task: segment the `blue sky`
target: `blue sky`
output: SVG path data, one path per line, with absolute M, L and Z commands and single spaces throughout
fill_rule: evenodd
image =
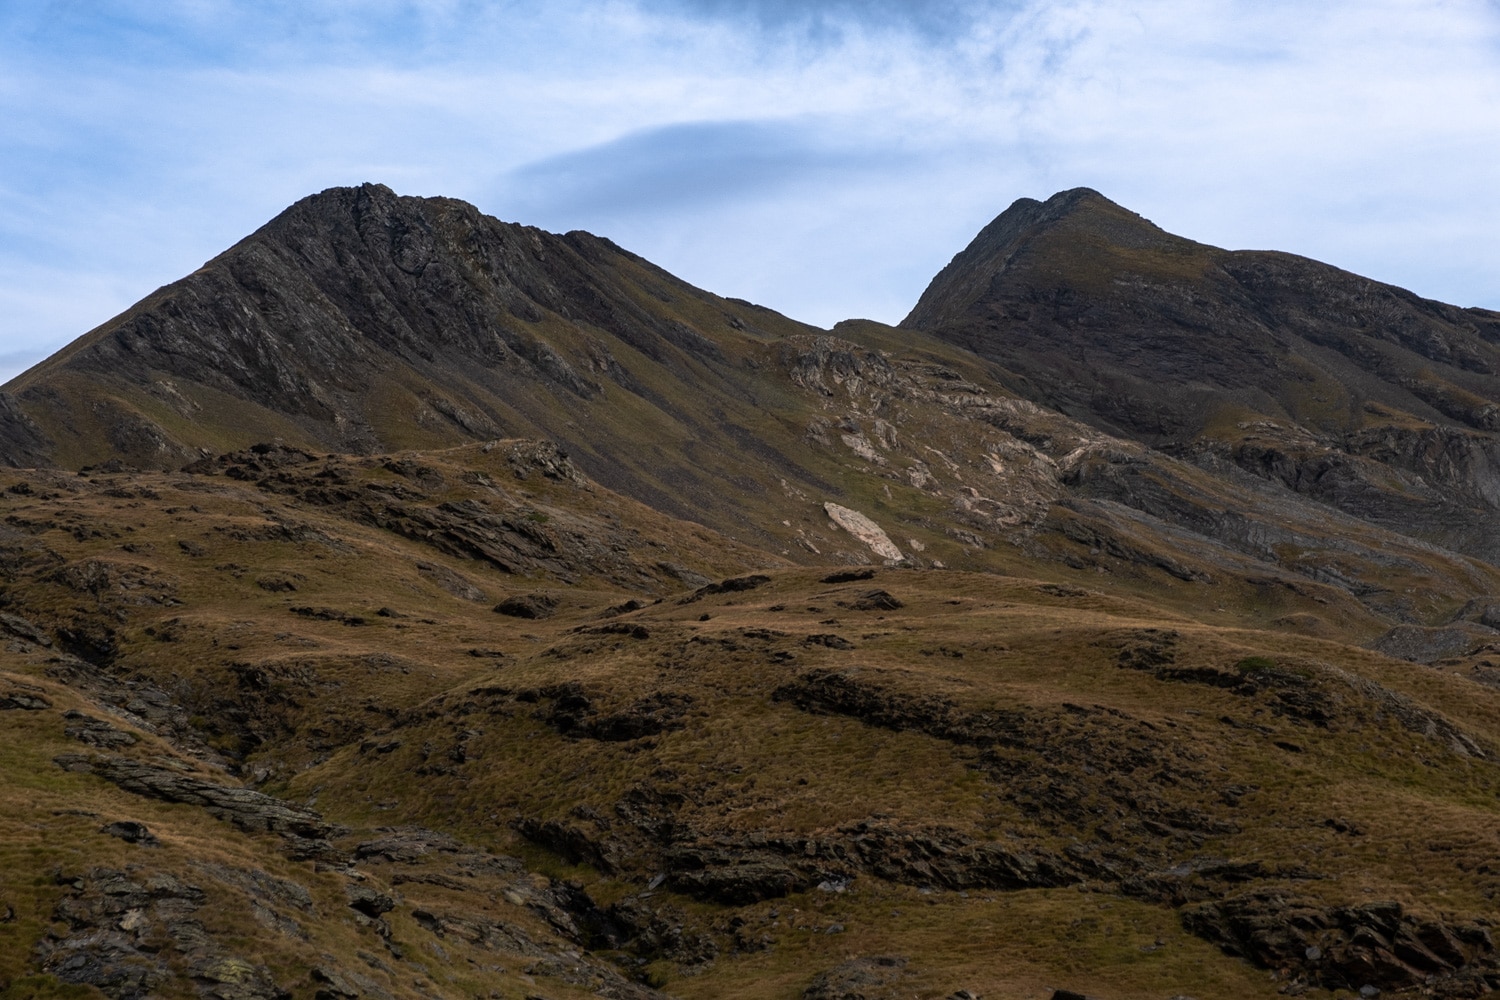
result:
M 245 236 L 297 198 L 333 185 L 380 180 L 402 193 L 459 196 L 506 220 L 603 234 L 697 284 L 825 325 L 853 315 L 899 321 L 933 274 L 1013 199 L 1088 184 L 1172 231 L 1221 246 L 1288 249 L 1461 305 L 1500 307 L 1500 10 L 1495 0 L 1217 0 L 601 0 L 4 0 L 0 13 L 0 382 Z

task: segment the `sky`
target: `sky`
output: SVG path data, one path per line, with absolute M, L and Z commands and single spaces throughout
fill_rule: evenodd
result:
M 403 194 L 460 197 L 507 221 L 600 234 L 702 287 L 824 326 L 852 316 L 899 322 L 935 273 L 1013 200 L 1087 185 L 1175 233 L 1220 246 L 1298 252 L 1447 302 L 1500 309 L 1500 0 L 472 0 L 4 0 L 0 5 L 0 383 L 246 236 L 297 199 L 331 186 L 381 181 Z

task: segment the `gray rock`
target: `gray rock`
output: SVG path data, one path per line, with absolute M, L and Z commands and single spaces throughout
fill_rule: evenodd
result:
M 771 578 L 762 574 L 754 574 L 743 577 L 726 579 L 718 583 L 711 583 L 701 587 L 692 594 L 683 599 L 680 603 L 690 603 L 709 596 L 727 593 L 736 593 L 755 589 L 771 582 Z
M 200 870 L 221 882 L 238 890 L 257 904 L 287 908 L 310 915 L 314 912 L 314 904 L 309 890 L 298 882 L 277 877 L 259 869 L 245 869 L 209 862 L 200 862 L 198 866 Z
M 548 953 L 522 929 L 510 924 L 485 918 L 447 913 L 437 913 L 423 909 L 413 910 L 413 916 L 417 923 L 439 938 L 451 938 L 464 941 L 489 951 L 538 957 Z
M 372 918 L 377 918 L 395 908 L 395 902 L 391 895 L 366 885 L 354 883 L 345 886 L 345 892 L 349 907 Z
M 212 782 L 199 777 L 115 755 L 63 754 L 53 759 L 64 770 L 93 774 L 136 794 L 166 801 L 196 805 L 248 832 L 276 832 L 303 838 L 325 838 L 333 829 L 315 810 L 285 802 L 254 790 Z
M 40 695 L 14 690 L 9 691 L 0 691 L 0 711 L 14 710 L 37 711 L 52 708 L 51 702 Z
M 863 593 L 855 600 L 845 605 L 851 610 L 869 611 L 880 610 L 896 610 L 904 607 L 904 603 L 886 591 L 877 589 Z
M 315 1000 L 354 1000 L 360 996 L 359 991 L 346 980 L 337 970 L 324 966 L 319 966 L 312 969 L 311 976 L 315 982 L 322 984 L 315 992 Z
M 124 934 L 103 931 L 80 938 L 70 938 L 59 944 L 43 964 L 43 969 L 65 983 L 95 987 L 113 1000 L 139 1000 L 153 993 L 155 988 L 171 978 L 171 969 L 159 958 L 138 950 L 132 939 Z
M 1378 990 L 1402 991 L 1428 987 L 1437 996 L 1468 996 L 1477 994 L 1448 990 L 1445 986 L 1500 974 L 1500 957 L 1487 930 L 1478 921 L 1459 923 L 1456 918 L 1432 919 L 1409 914 L 1398 901 L 1379 901 L 1332 907 L 1313 900 L 1291 897 L 1278 890 L 1260 890 L 1233 897 L 1190 905 L 1179 911 L 1185 929 L 1219 945 L 1226 953 L 1243 957 L 1264 968 L 1287 969 L 1308 983 L 1330 989 L 1346 988 L 1356 981 Z M 1374 948 L 1368 947 L 1370 942 L 1385 942 Z
M 422 561 L 415 564 L 419 573 L 453 596 L 472 602 L 483 602 L 488 599 L 485 592 L 464 576 L 438 564 Z
M 51 647 L 53 643 L 50 637 L 34 624 L 26 619 L 10 613 L 0 613 L 0 629 L 22 640 L 44 647 Z
M 1494 641 L 1494 634 L 1467 621 L 1443 627 L 1429 628 L 1412 625 L 1401 625 L 1393 628 L 1376 640 L 1374 648 L 1385 655 L 1413 662 L 1428 663 L 1447 658 L 1461 656 L 1484 643 Z
M 137 844 L 145 846 L 159 846 L 159 840 L 151 833 L 146 825 L 135 821 L 118 821 L 101 827 L 100 832 L 109 836 L 115 837 L 131 844 Z
M 559 604 L 558 599 L 548 594 L 535 593 L 526 595 L 519 595 L 504 599 L 492 609 L 497 613 L 511 617 L 526 619 L 545 619 L 555 614 Z
M 224 957 L 198 964 L 193 970 L 196 977 L 207 982 L 201 993 L 219 1000 L 289 1000 L 292 994 L 278 985 L 267 968 L 236 957 Z
M 93 986 L 113 1000 L 141 1000 L 176 975 L 163 954 L 140 943 L 155 928 L 165 928 L 187 965 L 212 962 L 222 956 L 211 940 L 192 929 L 198 925 L 188 918 L 207 900 L 202 890 L 164 872 L 138 880 L 114 869 L 96 868 L 74 875 L 58 875 L 57 882 L 69 888 L 53 912 L 54 927 L 38 945 L 41 969 L 66 983 Z
M 873 569 L 867 568 L 858 570 L 840 571 L 830 574 L 822 578 L 822 582 L 826 584 L 835 584 L 873 579 L 877 572 Z
M 657 567 L 663 572 L 687 586 L 695 589 L 703 587 L 712 582 L 707 576 L 675 563 L 664 561 L 658 563 Z
M 668 885 L 675 890 L 696 897 L 733 905 L 743 905 L 763 900 L 779 898 L 807 888 L 814 882 L 809 876 L 778 857 L 746 855 L 722 859 L 730 863 L 712 863 L 722 860 L 715 857 L 702 867 L 674 871 L 669 875 Z M 668 863 L 693 864 L 690 853 L 678 852 Z
M 851 959 L 818 974 L 804 990 L 802 996 L 803 1000 L 893 1000 L 910 994 L 901 988 L 910 975 L 906 968 L 908 959 L 896 956 L 878 956 Z
M 71 723 L 65 729 L 65 734 L 70 738 L 91 746 L 107 749 L 120 749 L 137 744 L 139 740 L 134 734 L 116 727 L 109 722 L 91 717 L 75 710 L 64 713 L 64 719 Z

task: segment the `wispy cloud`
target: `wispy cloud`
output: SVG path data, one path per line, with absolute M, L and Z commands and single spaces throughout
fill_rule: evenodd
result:
M 1293 249 L 1454 301 L 1500 306 L 1500 191 L 1490 178 L 1500 149 L 1500 9 L 1485 0 L 1338 0 L 1312 5 L 1279 0 L 799 0 L 115 0 L 10 0 L 0 14 L 0 353 L 57 345 L 208 258 L 300 196 L 330 185 L 379 179 L 404 192 L 461 196 L 516 222 L 594 229 L 696 282 L 824 323 L 855 313 L 898 320 L 935 270 L 1011 199 L 1087 183 L 1168 227 L 1207 242 Z
M 692 17 L 715 17 L 762 29 L 797 33 L 812 41 L 837 42 L 852 32 L 874 30 L 912 31 L 933 40 L 950 40 L 970 32 L 980 22 L 997 14 L 1024 9 L 1024 2 L 973 3 L 968 0 L 645 0 L 647 8 Z

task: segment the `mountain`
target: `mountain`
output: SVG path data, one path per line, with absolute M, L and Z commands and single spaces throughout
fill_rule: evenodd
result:
M 753 346 L 811 330 L 767 310 L 702 293 L 610 243 L 582 232 L 560 236 L 497 221 L 456 200 L 401 198 L 383 186 L 369 184 L 308 197 L 190 276 L 157 292 L 11 383 L 0 403 L 7 433 L 0 459 L 18 465 L 55 463 L 74 468 L 116 459 L 141 468 L 174 468 L 200 457 L 275 438 L 295 447 L 352 452 L 440 447 L 498 437 L 548 437 L 589 455 L 595 474 L 679 513 L 716 507 L 719 480 L 733 475 L 722 459 L 756 436 L 736 422 L 750 406 L 734 376 Z M 725 411 L 715 420 L 679 408 L 674 399 L 701 386 Z M 647 439 L 693 456 L 693 465 L 665 464 L 635 446 Z
M 1224 327 L 1208 350 L 1191 327 L 1151 318 L 1169 295 L 1061 289 L 1056 295 L 1080 297 L 1105 364 L 1097 376 L 1036 345 L 1066 344 L 1070 322 L 1044 310 L 1009 320 L 1009 282 L 1057 272 L 1076 285 L 1085 273 L 1110 290 L 1141 284 L 1121 261 L 1217 260 L 1225 254 L 1169 236 L 1089 191 L 1011 207 L 938 277 L 901 330 L 861 320 L 825 332 L 694 288 L 605 241 L 581 232 L 558 236 L 501 222 L 453 200 L 400 197 L 378 184 L 310 196 L 192 275 L 161 290 L 0 391 L 0 458 L 14 465 L 173 467 L 272 439 L 308 451 L 376 452 L 515 436 L 553 440 L 598 482 L 672 515 L 706 525 L 791 559 L 864 561 L 875 551 L 830 523 L 825 503 L 885 518 L 896 552 L 917 564 L 992 571 L 1060 559 L 1106 572 L 1250 582 L 1292 575 L 1335 587 L 1392 624 L 1438 625 L 1493 590 L 1488 558 L 1489 432 L 1425 424 L 1417 413 L 1332 440 L 1330 425 L 1252 413 L 1195 368 L 1190 392 L 1161 389 L 1183 365 L 1264 381 L 1296 360 L 1268 362 L 1288 334 Z M 1171 407 L 1190 397 L 1217 422 L 1171 439 L 1107 421 L 1079 401 L 1107 399 L 1088 380 L 1125 378 Z M 1227 295 L 1221 267 L 1200 263 L 1199 299 Z M 1244 292 L 1218 311 L 1241 316 Z
M 1500 313 L 1456 308 L 1307 259 L 1273 252 L 1229 252 L 1171 235 L 1090 190 L 1058 193 L 1044 203 L 1023 199 L 997 218 L 932 283 L 901 326 L 927 332 L 1004 365 L 1009 389 L 1096 426 L 1208 467 L 1230 464 L 1364 519 L 1491 561 L 1500 556 L 1500 537 L 1492 529 L 1500 501 Z
M 1421 394 L 1438 381 L 1500 406 L 1489 372 L 1495 316 L 1424 301 L 1301 258 L 1222 251 L 1171 236 L 1088 190 L 1012 205 L 941 273 L 900 328 L 853 320 L 824 331 L 692 287 L 601 238 L 514 227 L 452 200 L 408 198 L 371 184 L 322 192 L 3 388 L 0 419 L 0 997 L 141 998 L 859 998 L 1480 996 L 1500 986 L 1494 854 L 1500 770 L 1500 574 L 1484 530 L 1491 427 L 1455 416 Z

